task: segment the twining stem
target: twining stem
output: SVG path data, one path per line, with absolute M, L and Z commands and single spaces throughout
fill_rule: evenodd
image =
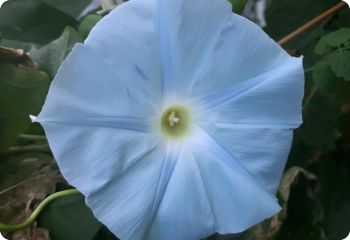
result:
M 314 67 L 309 67 L 304 69 L 304 74 L 307 74 L 313 71 L 315 67 L 313 66 Z
M 289 34 L 280 40 L 279 39 L 278 44 L 283 45 L 285 44 L 310 28 L 316 24 L 320 22 L 331 15 L 339 10 L 345 6 L 347 6 L 347 5 L 344 1 L 339 2 L 339 3 L 323 13 L 313 19 L 299 28 L 293 32 Z
M 48 152 L 50 148 L 49 149 L 49 145 L 45 143 L 46 144 L 42 144 L 38 145 L 36 144 L 31 145 L 19 146 L 12 147 L 5 153 L 8 154 L 21 153 L 30 151 L 41 152 Z
M 0 232 L 11 232 L 21 230 L 26 228 L 33 224 L 38 216 L 45 207 L 48 204 L 56 199 L 76 194 L 79 194 L 79 191 L 75 189 L 69 189 L 71 190 L 66 190 L 54 193 L 43 200 L 33 212 L 27 220 L 20 224 L 14 225 L 9 225 L 0 223 Z M 280 40 L 277 44 L 283 45 L 289 41 L 293 39 L 313 26 L 347 5 L 345 2 L 341 2 L 336 5 L 320 15 L 310 21 L 293 32 L 289 34 Z M 47 140 L 45 136 L 23 134 L 19 137 L 28 140 Z M 311 91 L 307 98 L 305 99 L 304 106 L 307 106 L 316 92 L 317 92 L 317 88 L 315 86 Z M 40 149 L 47 147 L 46 143 L 45 145 L 37 147 Z M 306 72 L 312 71 L 313 67 L 311 68 L 304 71 Z M 24 150 L 21 148 L 19 149 L 11 149 L 19 151 Z
M 316 86 L 313 86 L 310 92 L 306 98 L 303 104 L 303 107 L 304 109 L 307 108 L 307 107 L 316 93 L 318 89 Z
M 60 198 L 72 195 L 79 194 L 79 192 L 75 189 L 69 189 L 71 190 L 66 190 L 58 192 L 55 193 L 49 196 L 41 202 L 26 221 L 20 224 L 14 225 L 9 225 L 0 223 L 0 232 L 11 232 L 21 230 L 26 228 L 33 224 L 40 213 L 44 208 L 45 206 L 54 200 Z
M 30 140 L 39 140 L 43 141 L 47 140 L 46 136 L 40 135 L 23 134 L 22 134 L 19 137 L 23 139 Z

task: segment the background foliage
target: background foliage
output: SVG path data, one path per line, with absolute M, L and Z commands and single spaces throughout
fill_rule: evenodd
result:
M 247 231 L 244 238 L 254 240 L 274 239 L 279 240 L 337 240 L 345 238 L 350 230 L 350 55 L 350 9 L 343 9 L 284 46 L 293 55 L 304 55 L 306 86 L 303 106 L 304 122 L 301 127 L 296 130 L 292 149 L 278 195 L 283 210 L 279 214 Z M 85 7 L 89 4 L 88 0 L 9 0 L 0 8 L 0 25 L 1 39 L 0 46 L 21 49 L 26 52 L 4 48 L 0 52 L 0 222 L 18 223 L 27 218 L 40 201 L 53 192 L 69 188 L 60 175 L 41 128 L 30 123 L 29 114 L 37 114 L 43 103 L 50 83 L 60 64 L 70 51 L 75 43 L 84 41 L 93 25 L 110 9 L 117 5 L 113 0 L 103 0 L 103 9 L 82 19 L 78 17 Z M 101 240 L 116 239 L 104 226 L 95 219 L 89 209 L 85 206 L 83 197 L 77 195 L 58 200 L 49 205 L 41 214 L 35 225 L 28 229 L 6 235 L 12 239 L 50 239 Z M 276 41 L 338 2 L 334 0 L 271 0 L 266 11 L 267 26 L 264 30 Z M 241 13 L 247 0 L 230 0 L 235 6 L 235 12 Z M 223 236 L 215 235 L 209 239 L 241 239 L 243 236 Z

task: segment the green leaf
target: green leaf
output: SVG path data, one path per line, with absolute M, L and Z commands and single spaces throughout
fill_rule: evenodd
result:
M 315 67 L 312 74 L 315 85 L 319 88 L 323 90 L 329 91 L 333 89 L 334 88 L 335 78 L 334 74 L 328 64 L 324 62 L 319 62 Z
M 334 240 L 345 239 L 349 232 L 350 228 L 350 193 L 349 189 L 350 175 L 350 171 L 348 163 L 348 158 L 349 150 L 347 146 L 348 142 L 344 142 L 338 146 L 336 154 L 325 156 L 316 164 L 312 168 L 314 174 L 318 175 L 321 185 L 320 197 L 324 212 L 324 220 L 322 225 L 326 232 L 328 240 Z
M 39 226 L 49 229 L 51 239 L 54 240 L 68 239 L 81 240 L 89 240 L 93 239 L 102 225 L 94 217 L 91 211 L 85 204 L 84 197 L 81 195 L 72 195 L 56 200 L 46 207 L 43 212 L 39 215 L 38 222 Z
M 60 1 L 54 0 L 43 0 L 44 2 L 53 7 L 75 18 L 77 18 L 80 14 L 86 7 L 92 1 L 90 0 L 58 0 Z
M 321 55 L 327 53 L 329 53 L 332 49 L 333 48 L 339 48 L 343 45 L 348 45 L 350 42 L 349 43 L 350 37 L 350 28 L 341 28 L 337 30 L 326 35 L 320 39 L 315 48 L 315 53 Z
M 33 69 L 24 69 L 9 63 L 0 62 L 0 132 L 0 152 L 5 151 L 17 139 L 18 135 L 26 129 L 31 123 L 29 117 L 30 114 L 37 114 L 40 110 L 46 96 L 50 82 L 46 73 Z
M 46 3 L 40 0 L 11 0 L 4 3 L 0 10 L 0 31 L 2 34 L 4 39 L 36 43 L 44 44 L 58 37 L 66 26 L 76 26 L 78 21 L 69 15 Z
M 332 149 L 336 140 L 341 136 L 338 129 L 338 120 L 340 113 L 338 105 L 334 104 L 329 98 L 321 96 L 315 96 L 311 101 L 308 106 L 305 106 L 304 110 L 304 119 L 303 123 L 299 129 L 298 128 L 298 133 L 300 137 L 307 145 L 312 146 L 322 147 Z
M 319 62 L 315 67 L 313 71 L 313 80 L 315 84 L 318 88 L 323 90 L 327 92 L 338 104 L 346 103 L 350 103 L 350 82 L 346 81 L 342 78 L 340 78 L 336 77 L 330 66 L 327 63 L 323 62 Z
M 336 51 L 332 53 L 326 58 L 326 59 L 328 63 L 331 67 L 337 77 L 341 77 L 347 80 L 350 80 L 350 51 Z
M 246 4 L 247 4 L 248 0 L 230 0 L 231 3 L 233 7 L 233 11 L 238 14 L 241 14 L 242 13 L 244 9 Z
M 39 49 L 30 52 L 31 57 L 35 62 L 39 63 L 40 69 L 45 71 L 49 74 L 51 78 L 53 78 L 62 62 L 72 49 L 75 43 L 82 41 L 81 35 L 72 28 L 71 27 L 67 27 L 59 38 L 46 45 Z
M 100 15 L 92 14 L 84 18 L 79 27 L 79 32 L 85 40 L 89 34 L 91 30 L 100 19 L 101 21 L 102 17 Z

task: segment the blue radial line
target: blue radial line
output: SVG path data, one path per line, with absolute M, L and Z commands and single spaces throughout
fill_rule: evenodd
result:
M 296 64 L 289 62 L 288 63 L 281 65 L 278 67 L 271 70 L 258 75 L 221 91 L 218 91 L 210 95 L 205 96 L 201 98 L 194 100 L 194 104 L 196 104 L 199 106 L 203 106 L 203 109 L 210 110 L 217 106 L 224 104 L 237 98 L 246 92 L 269 80 L 274 78 L 282 73 L 287 72 L 295 68 Z
M 157 188 L 152 207 L 149 221 L 148 226 L 148 230 L 145 234 L 145 239 L 147 236 L 152 226 L 157 213 L 164 195 L 168 184 L 171 178 L 177 163 L 180 155 L 182 151 L 182 146 L 178 149 L 176 151 L 172 151 L 168 148 L 170 143 L 168 143 L 166 154 L 163 164 L 161 172 L 161 174 L 158 181 Z
M 266 128 L 273 129 L 292 129 L 297 127 L 301 124 L 297 123 L 293 123 L 289 122 L 284 123 L 272 122 L 268 123 L 248 122 L 250 123 L 236 122 L 231 122 L 215 121 L 215 126 L 230 128 L 247 129 L 262 129 Z M 204 120 L 199 122 L 200 125 L 203 126 L 203 124 L 211 124 L 214 122 Z
M 162 91 L 163 97 L 168 95 L 170 91 L 174 89 L 173 85 L 174 77 L 174 59 L 170 36 L 169 35 L 169 30 L 165 22 L 166 18 L 164 14 L 162 1 L 158 1 L 157 4 L 158 12 L 157 10 L 156 27 L 158 28 L 160 45 L 159 50 L 159 56 L 161 60 L 161 66 L 162 74 L 161 72 L 162 84 Z
M 219 159 L 221 160 L 236 173 L 240 175 L 253 184 L 259 186 L 262 191 L 268 195 L 272 197 L 261 185 L 249 172 L 246 168 L 245 168 L 236 160 L 232 154 L 228 153 L 224 147 L 214 138 L 210 135 L 203 129 L 200 126 L 196 125 L 195 127 L 197 132 L 199 136 L 197 137 L 201 139 L 202 144 L 198 143 L 199 147 L 203 148 L 204 147 L 205 148 L 215 156 Z M 205 144 L 203 144 L 204 141 Z
M 45 123 L 46 122 L 51 123 L 62 124 L 75 125 L 84 126 L 99 127 L 103 127 L 121 129 L 136 131 L 141 132 L 150 132 L 150 123 L 146 120 L 141 118 L 127 117 L 91 117 L 61 118 L 42 118 L 38 117 L 35 122 Z

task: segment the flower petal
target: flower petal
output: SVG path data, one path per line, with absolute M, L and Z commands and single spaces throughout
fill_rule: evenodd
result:
M 84 125 L 84 119 L 89 119 L 91 123 L 95 122 L 95 125 L 99 125 L 98 122 L 114 121 L 116 118 L 139 118 L 145 121 L 156 114 L 157 108 L 152 104 L 159 101 L 160 96 L 150 88 L 147 92 L 140 88 L 138 82 L 145 81 L 134 71 L 123 71 L 118 74 L 112 71 L 94 51 L 90 48 L 80 44 L 75 46 L 71 53 L 64 62 L 51 85 L 46 101 L 42 110 L 37 119 L 39 122 L 46 121 L 68 122 Z M 123 122 L 129 121 L 127 119 Z
M 257 125 L 253 126 L 249 125 L 240 125 L 219 123 L 214 123 L 201 126 L 212 136 L 216 138 L 214 139 L 228 151 L 254 178 L 264 189 L 272 195 L 275 195 L 278 188 L 285 164 L 292 144 L 293 132 L 291 129 L 267 128 L 269 126 L 263 126 Z
M 287 65 L 295 60 L 290 56 L 272 39 L 258 26 L 249 20 L 236 14 L 232 14 L 227 18 L 213 49 L 210 53 L 209 61 L 202 69 L 200 76 L 192 81 L 192 90 L 206 95 L 219 92 L 247 80 L 268 72 L 282 65 Z
M 177 160 L 176 152 L 169 152 L 164 145 L 159 142 L 159 138 L 147 133 L 109 128 L 61 124 L 44 121 L 42 124 L 48 137 L 49 143 L 63 175 L 67 181 L 85 195 L 87 204 L 92 210 L 96 217 L 121 239 L 144 239 L 155 215 Z
M 270 72 L 272 74 L 265 74 L 241 83 L 233 87 L 199 100 L 196 104 L 201 105 L 203 109 L 203 114 L 208 122 L 216 122 L 238 124 L 257 124 L 268 125 L 274 128 L 274 126 L 281 126 L 284 128 L 295 128 L 299 126 L 302 121 L 302 101 L 304 90 L 304 76 L 302 66 L 301 59 L 294 59 L 294 61 L 280 67 L 277 70 Z M 257 84 L 250 84 L 253 82 Z
M 121 239 L 127 239 L 144 240 L 148 232 L 161 200 L 172 172 L 177 160 L 177 155 L 168 154 L 168 152 L 161 148 L 158 148 L 148 154 L 143 156 L 142 163 L 132 166 L 128 172 L 109 182 L 110 183 L 87 197 L 87 203 L 92 209 L 96 217 L 102 221 L 113 233 Z
M 146 240 L 160 240 L 162 239 L 173 240 L 184 239 L 182 240 L 201 239 L 215 232 L 215 222 L 211 207 L 206 195 L 206 191 L 201 178 L 200 172 L 190 151 L 186 150 L 182 150 L 178 160 L 163 196 L 158 209 L 156 213 L 148 234 Z
M 147 160 L 142 160 L 155 151 L 159 143 L 158 139 L 147 133 L 111 128 L 88 126 L 83 126 L 49 122 L 43 121 L 42 124 L 49 141 L 50 146 L 62 173 L 69 183 L 76 187 L 86 196 L 91 194 L 97 191 L 119 176 L 125 174 L 131 166 L 136 165 Z
M 162 85 L 161 82 L 161 66 L 159 54 L 159 39 L 155 24 L 154 24 L 156 16 L 155 12 L 156 6 L 155 0 L 131 0 L 117 7 L 110 13 L 98 22 L 98 24 L 93 28 L 84 44 L 94 49 L 94 50 L 118 76 L 125 77 L 129 76 L 128 72 L 134 72 L 141 81 L 135 80 L 131 78 L 126 79 L 141 91 L 148 91 L 149 96 L 161 94 Z
M 211 55 L 207 65 L 202 70 L 200 76 L 192 81 L 190 86 L 194 96 L 199 96 L 196 102 L 203 105 L 203 109 L 212 110 L 218 117 L 214 116 L 215 120 L 239 123 L 256 123 L 283 124 L 297 126 L 301 123 L 301 104 L 304 88 L 304 80 L 302 58 L 294 58 L 290 56 L 275 42 L 271 39 L 256 25 L 244 18 L 234 14 L 228 19 Z
M 160 36 L 162 62 L 166 64 L 163 75 L 164 79 L 164 85 L 165 91 L 173 91 L 177 94 L 186 93 L 189 85 L 198 75 L 202 65 L 206 65 L 210 53 L 213 49 L 226 20 L 232 13 L 232 8 L 228 1 L 222 0 L 198 0 L 194 1 L 182 0 L 158 0 L 158 24 Z
M 188 145 L 184 149 L 179 159 L 159 207 L 151 228 L 149 239 L 200 239 L 217 232 L 224 234 L 241 232 L 253 225 L 271 216 L 280 210 L 275 197 L 266 192 L 253 177 L 214 140 L 205 132 L 197 128 L 196 131 L 197 137 Z

